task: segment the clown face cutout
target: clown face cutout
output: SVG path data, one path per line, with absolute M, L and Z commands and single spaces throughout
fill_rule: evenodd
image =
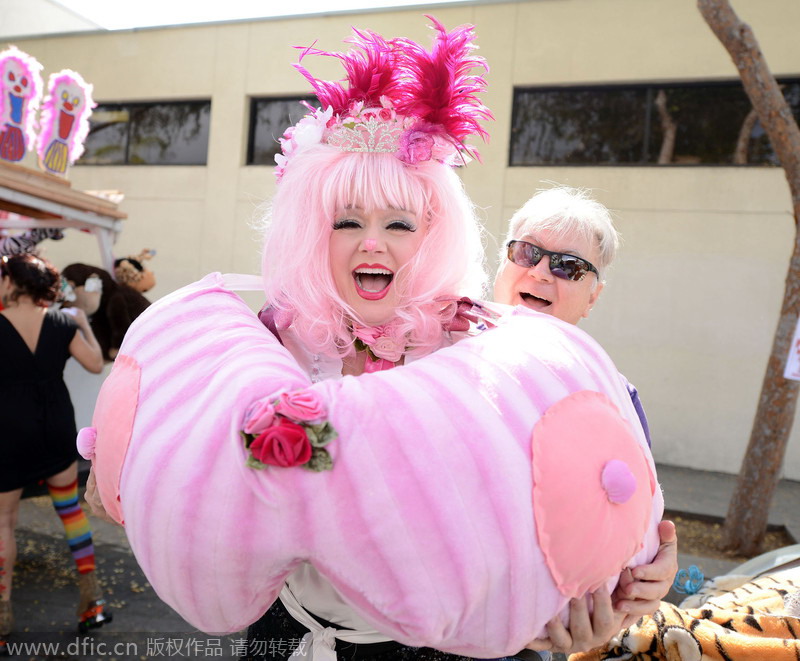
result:
M 0 120 L 0 158 L 10 161 L 20 161 L 24 156 L 27 149 L 32 147 L 35 140 L 34 119 L 39 103 L 42 87 L 40 72 L 42 66 L 33 58 L 12 46 L 0 54 Z
M 65 70 L 59 73 L 51 75 L 48 84 L 48 94 L 43 105 L 42 118 L 42 132 L 39 138 L 38 151 L 41 164 L 45 169 L 55 174 L 64 175 L 68 165 L 74 162 L 83 151 L 83 142 L 89 130 L 88 119 L 94 106 L 91 96 L 92 86 L 87 84 L 77 72 Z

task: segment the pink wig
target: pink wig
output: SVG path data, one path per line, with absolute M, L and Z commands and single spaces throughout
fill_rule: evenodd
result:
M 22 130 L 24 134 L 26 148 L 32 149 L 36 139 L 36 113 L 38 109 L 42 93 L 43 84 L 41 75 L 42 65 L 33 57 L 25 53 L 14 46 L 10 47 L 0 53 L 0 74 L 3 78 L 0 82 L 0 134 L 5 129 L 6 123 L 11 120 L 11 108 L 6 91 L 15 87 L 19 80 L 11 81 L 8 75 L 12 73 L 17 80 L 21 75 L 27 79 L 27 84 L 19 95 L 25 97 L 26 103 L 22 118 Z
M 329 242 L 336 210 L 350 205 L 366 209 L 399 208 L 414 210 L 420 222 L 429 223 L 429 229 L 417 254 L 395 277 L 402 302 L 397 311 L 401 332 L 407 332 L 416 353 L 428 353 L 441 345 L 443 316 L 455 312 L 451 305 L 445 313 L 443 299 L 464 296 L 481 297 L 486 280 L 480 225 L 460 180 L 450 167 L 431 161 L 409 168 L 391 154 L 343 152 L 334 147 L 322 144 L 301 151 L 293 158 L 273 199 L 262 257 L 262 269 L 267 297 L 280 317 L 293 319 L 293 327 L 307 346 L 317 352 L 330 355 L 350 353 L 353 340 L 348 329 L 348 319 L 363 323 L 339 295 L 333 280 L 329 258 Z
M 89 131 L 89 118 L 93 109 L 96 105 L 92 98 L 93 86 L 85 82 L 79 73 L 66 69 L 50 75 L 47 88 L 47 95 L 42 106 L 41 120 L 42 128 L 39 138 L 37 148 L 40 158 L 44 158 L 47 148 L 57 134 L 56 128 L 59 118 L 61 107 L 61 94 L 56 94 L 59 87 L 68 93 L 70 100 L 79 99 L 75 113 L 75 127 L 67 140 L 70 164 L 75 162 L 84 151 L 84 141 Z

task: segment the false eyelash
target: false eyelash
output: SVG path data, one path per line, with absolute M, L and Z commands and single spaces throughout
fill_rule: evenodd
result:
M 356 227 L 360 227 L 359 222 L 352 219 L 341 219 L 333 223 L 332 228 L 334 230 Z

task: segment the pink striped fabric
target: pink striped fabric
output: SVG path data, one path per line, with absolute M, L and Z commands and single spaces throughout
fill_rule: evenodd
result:
M 634 410 L 613 364 L 594 341 L 575 327 L 536 313 L 516 312 L 505 317 L 499 327 L 401 368 L 312 385 L 297 364 L 236 295 L 226 290 L 216 273 L 155 303 L 131 326 L 121 350 L 140 367 L 139 392 L 128 396 L 136 410 L 118 490 L 127 533 L 136 557 L 160 597 L 200 630 L 223 633 L 240 630 L 261 616 L 276 597 L 285 577 L 299 561 L 310 560 L 365 620 L 402 643 L 434 647 L 470 656 L 495 657 L 515 652 L 541 633 L 545 623 L 559 612 L 566 618 L 568 599 L 540 547 L 534 511 L 533 430 L 546 410 L 581 390 L 601 393 L 609 411 L 631 431 L 624 460 L 643 463 L 647 475 L 655 472 Z M 249 469 L 240 432 L 249 407 L 264 396 L 308 387 L 324 401 L 339 438 L 329 446 L 334 470 L 316 473 L 300 468 Z M 654 481 L 640 480 L 636 487 L 647 491 L 614 531 L 638 551 L 634 557 L 610 557 L 611 565 L 640 564 L 656 554 L 663 501 Z M 95 472 L 112 472 L 120 468 L 99 463 L 101 445 L 126 435 L 97 427 Z M 553 533 L 581 545 L 582 520 Z M 589 583 L 615 585 L 616 575 L 588 576 Z M 572 462 L 565 462 L 563 480 L 570 481 Z M 589 498 L 577 484 L 574 499 Z M 602 557 L 603 547 L 584 550 Z

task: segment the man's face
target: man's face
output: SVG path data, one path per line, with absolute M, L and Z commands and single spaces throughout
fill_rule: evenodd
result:
M 545 256 L 535 265 L 528 268 L 515 264 L 506 258 L 499 268 L 494 282 L 494 298 L 496 302 L 513 305 L 523 305 L 531 309 L 551 315 L 575 325 L 580 319 L 588 316 L 603 287 L 596 274 L 591 272 L 578 281 L 557 277 L 550 271 L 550 259 Z M 564 253 L 582 258 L 596 266 L 599 261 L 598 248 L 581 237 L 556 237 L 551 231 L 536 231 L 515 238 L 551 251 Z

